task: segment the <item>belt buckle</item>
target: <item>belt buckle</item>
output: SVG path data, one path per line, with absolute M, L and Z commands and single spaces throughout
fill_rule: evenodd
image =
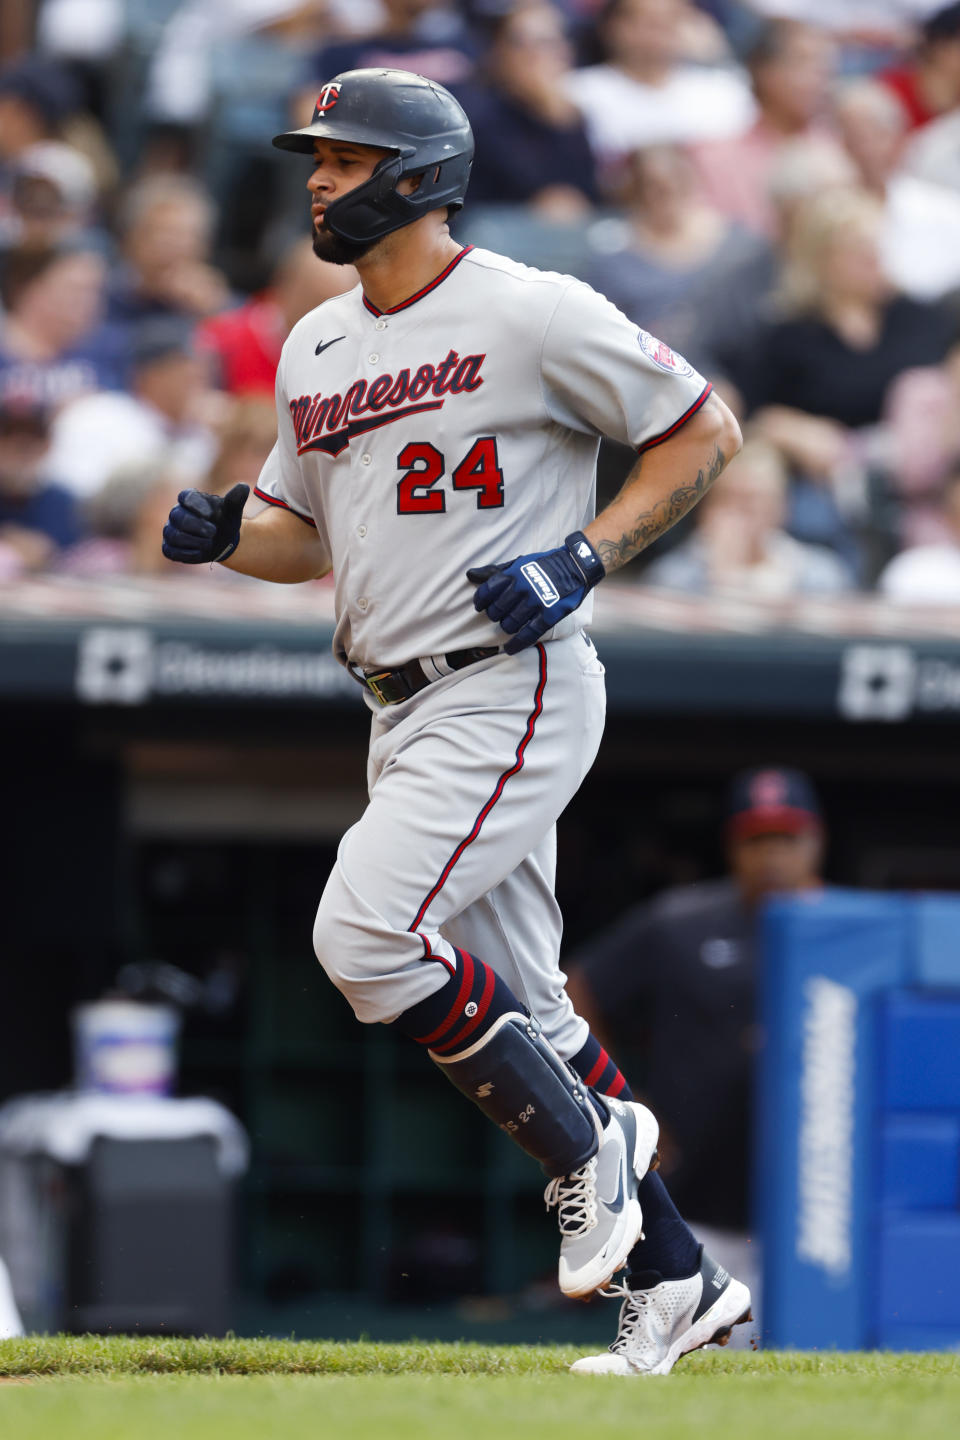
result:
M 396 699 L 389 699 L 383 692 L 381 682 L 389 678 L 391 671 L 386 671 L 371 675 L 364 675 L 364 682 L 381 706 L 385 707 L 400 702 Z

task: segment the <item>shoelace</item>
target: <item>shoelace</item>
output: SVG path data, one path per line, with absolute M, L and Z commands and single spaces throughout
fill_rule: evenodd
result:
M 544 1192 L 544 1199 L 547 1210 L 559 1207 L 558 1217 L 561 1234 L 569 1238 L 588 1233 L 597 1224 L 597 1199 L 596 1182 L 597 1160 L 595 1156 L 582 1167 L 568 1176 L 556 1178 L 550 1181 Z
M 604 1298 L 611 1299 L 630 1299 L 637 1293 L 644 1292 L 633 1292 L 626 1281 L 617 1282 L 611 1279 L 604 1285 L 598 1288 L 594 1293 Z
M 594 1293 L 603 1298 L 612 1299 L 628 1299 L 645 1292 L 634 1292 L 626 1281 L 617 1282 L 611 1278 L 607 1283 L 599 1287 Z M 647 1238 L 642 1230 L 639 1238 L 641 1242 Z
M 649 1294 L 644 1291 L 631 1291 L 625 1282 L 617 1287 L 609 1286 L 606 1294 L 620 1293 L 626 1297 L 620 1316 L 617 1336 L 608 1348 L 613 1353 L 624 1351 L 639 1341 L 640 1337 L 639 1330 L 645 1319 L 644 1312 L 649 1302 Z

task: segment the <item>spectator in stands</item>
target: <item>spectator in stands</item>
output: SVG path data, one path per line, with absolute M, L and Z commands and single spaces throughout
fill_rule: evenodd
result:
M 785 140 L 776 152 L 768 182 L 768 193 L 774 221 L 774 245 L 760 243 L 735 266 L 722 289 L 716 291 L 710 301 L 707 319 L 717 366 L 729 389 L 732 376 L 749 369 L 765 326 L 776 316 L 775 297 L 780 281 L 783 254 L 790 250 L 793 231 L 809 200 L 815 195 L 852 188 L 858 179 L 855 168 L 847 153 L 833 140 L 820 135 Z
M 0 249 L 21 245 L 32 248 L 58 246 L 75 239 L 90 238 L 97 192 L 96 176 L 89 160 L 80 151 L 59 141 L 40 141 L 23 151 L 11 170 L 10 209 L 7 216 L 0 218 Z M 103 247 L 107 249 L 107 238 L 103 235 Z
M 318 85 L 340 73 L 354 68 L 384 67 L 411 70 L 448 87 L 457 88 L 473 74 L 477 56 L 476 45 L 457 8 L 446 0 L 380 0 L 386 23 L 381 30 L 325 46 L 315 57 L 313 68 Z
M 919 43 L 913 56 L 907 61 L 880 74 L 879 79 L 899 101 L 909 130 L 917 129 L 960 105 L 960 3 L 951 3 L 929 16 L 921 26 Z
M 171 447 L 144 458 L 134 458 L 132 454 L 108 474 L 102 486 L 85 501 L 84 512 L 89 535 L 59 558 L 56 568 L 61 573 L 94 577 L 112 574 L 159 575 L 180 586 L 191 577 L 173 574 L 155 538 L 184 484 L 182 457 Z M 273 399 L 248 398 L 231 404 L 219 435 L 218 446 L 211 468 L 203 477 L 194 477 L 205 491 L 223 494 L 238 482 L 253 487 L 276 439 L 276 414 Z M 217 582 L 234 586 L 251 583 L 248 578 L 221 568 Z
M 643 573 L 643 582 L 694 594 L 726 594 L 774 600 L 796 596 L 835 594 L 854 587 L 854 577 L 838 556 L 826 548 L 797 541 L 783 529 L 787 505 L 788 475 L 777 449 L 761 440 L 748 438 L 740 455 L 731 462 L 722 480 L 696 508 L 694 532 L 665 554 L 654 559 Z
M 189 324 L 169 315 L 142 322 L 133 335 L 131 393 L 101 393 L 85 397 L 66 407 L 56 418 L 48 467 L 76 496 L 85 499 L 95 494 L 115 470 L 139 462 L 159 461 L 182 477 L 180 485 L 199 484 L 216 457 L 217 443 L 208 419 L 206 367 L 195 348 Z
M 187 577 L 173 574 L 155 539 L 185 482 L 182 462 L 175 450 L 167 447 L 143 459 L 131 453 L 107 475 L 103 483 L 83 504 L 88 536 L 59 557 L 56 570 L 78 576 L 100 577 L 111 574 L 162 575 L 179 586 Z M 231 404 L 219 435 L 217 451 L 210 470 L 198 481 L 205 491 L 222 494 L 239 482 L 253 487 L 276 439 L 276 412 L 272 398 L 247 398 Z M 247 583 L 247 579 L 223 569 L 221 581 L 232 585 Z
M 0 276 L 0 297 L 6 312 L 0 320 L 0 393 L 32 397 L 53 409 L 91 391 L 119 386 L 124 378 L 121 339 L 114 328 L 102 323 L 106 270 L 103 256 L 86 248 L 16 247 L 7 253 Z
M 923 300 L 934 300 L 960 287 L 960 198 L 938 185 L 904 172 L 900 169 L 907 130 L 904 110 L 891 92 L 874 81 L 862 80 L 847 85 L 837 97 L 836 112 L 846 149 L 857 166 L 861 183 L 883 203 L 882 255 L 885 272 L 901 292 Z
M 767 327 L 751 363 L 736 379 L 763 431 L 806 473 L 826 479 L 849 462 L 854 433 L 881 420 L 888 388 L 897 375 L 908 368 L 942 363 L 955 339 L 955 321 L 941 308 L 925 305 L 896 293 L 883 272 L 880 255 L 883 214 L 879 202 L 862 191 L 814 196 L 803 208 L 793 229 L 783 290 L 784 317 Z
M 177 143 L 177 131 L 181 139 L 208 119 L 217 99 L 216 65 L 224 53 L 229 57 L 230 81 L 258 96 L 265 77 L 262 61 L 286 90 L 291 61 L 309 55 L 328 28 L 330 12 L 340 10 L 343 23 L 348 9 L 359 17 L 370 13 L 370 0 L 240 0 L 182 0 L 160 29 L 146 84 L 145 109 L 151 120 L 167 130 L 167 144 L 150 145 L 153 159 L 183 157 L 183 149 Z
M 205 491 L 225 495 L 235 484 L 244 483 L 253 489 L 277 438 L 277 426 L 275 405 L 271 394 L 270 398 L 249 396 L 233 404 L 220 431 L 218 453 L 203 484 Z
M 854 189 L 857 185 L 858 173 L 850 156 L 836 140 L 822 135 L 815 135 L 785 141 L 778 150 L 768 179 L 768 192 L 774 218 L 774 238 L 781 249 L 788 250 L 795 224 L 812 198 L 823 192 Z
M 210 262 L 216 207 L 201 184 L 187 176 L 163 174 L 143 179 L 129 191 L 119 217 L 123 262 L 111 285 L 110 314 L 113 319 L 129 325 L 155 316 L 180 316 L 195 321 L 223 311 L 232 299 L 225 278 Z
M 35 56 L 26 56 L 5 66 L 0 72 L 0 216 L 6 211 L 11 177 L 10 168 L 29 147 L 40 142 L 57 138 L 63 122 L 79 105 L 79 94 L 69 74 L 60 66 Z
M 590 281 L 632 319 L 674 347 L 704 373 L 714 375 L 718 367 L 718 347 L 729 348 L 744 323 L 739 312 L 750 311 L 755 302 L 757 268 L 772 269 L 769 243 L 732 223 L 703 198 L 691 160 L 679 146 L 660 145 L 637 151 L 625 163 L 622 197 L 628 224 L 624 246 L 599 261 Z
M 685 63 L 682 51 L 682 30 L 687 9 L 684 0 L 607 0 L 598 24 L 606 61 L 574 71 L 569 80 L 570 94 L 582 112 L 596 157 L 614 180 L 621 157 L 643 146 L 661 143 L 683 143 L 742 134 L 754 122 L 756 109 L 743 74 L 727 64 L 710 67 Z
M 915 368 L 941 365 L 954 343 L 956 325 L 948 311 L 897 294 L 884 273 L 880 257 L 884 217 L 882 203 L 861 190 L 814 195 L 797 210 L 786 239 L 786 258 L 779 293 L 779 315 L 763 325 L 750 348 L 731 358 L 730 368 L 755 432 L 777 444 L 792 469 L 789 531 L 799 538 L 829 545 L 847 558 L 858 574 L 870 579 L 890 555 L 899 519 L 889 493 L 902 457 L 886 423 L 899 377 Z
M 359 280 L 353 266 L 337 266 L 316 258 L 309 238 L 297 241 L 283 253 L 267 288 L 238 307 L 211 317 L 197 329 L 198 348 L 212 357 L 216 369 L 215 382 L 229 393 L 274 395 L 276 372 L 283 343 L 296 321 L 325 300 L 352 288 Z
M 885 448 L 889 454 L 890 499 L 895 506 L 896 538 L 901 547 L 954 544 L 954 530 L 943 504 L 944 487 L 960 461 L 960 371 L 956 352 L 945 366 L 915 368 L 903 372 L 890 386 L 886 399 L 883 426 Z
M 42 0 L 37 8 L 36 38 L 38 47 L 46 54 L 78 66 L 105 66 L 118 55 L 132 27 L 126 11 L 131 8 L 121 0 L 85 0 L 79 5 L 73 0 Z M 147 6 L 148 11 L 157 7 Z
M 58 550 L 74 543 L 81 534 L 80 517 L 74 498 L 59 485 L 41 480 L 41 469 L 49 444 L 50 417 L 46 406 L 32 398 L 18 399 L 0 397 L 0 579 L 7 580 L 47 568 Z
M 944 488 L 943 503 L 944 538 L 938 543 L 913 546 L 906 549 L 892 559 L 882 572 L 878 581 L 878 589 L 886 598 L 906 603 L 960 605 L 960 470 L 956 470 L 948 479 Z
M 903 171 L 935 185 L 946 187 L 954 192 L 960 192 L 960 107 L 947 113 L 908 135 L 901 161 Z
M 499 203 L 532 205 L 544 218 L 571 222 L 583 215 L 598 198 L 593 156 L 579 111 L 569 96 L 565 81 L 573 59 L 561 15 L 552 4 L 534 0 L 506 11 L 493 23 L 490 48 L 483 65 L 483 84 L 462 90 L 459 96 L 471 120 L 477 144 L 470 184 L 470 204 Z
M 169 575 L 169 566 L 156 542 L 157 524 L 162 525 L 184 482 L 180 473 L 167 467 L 161 460 L 153 459 L 124 465 L 110 474 L 102 487 L 84 503 L 83 512 L 88 535 L 58 555 L 53 566 L 57 573 L 100 579 L 113 575 Z
M 835 47 L 827 35 L 810 25 L 782 19 L 768 23 L 751 46 L 747 59 L 757 110 L 756 120 L 745 133 L 725 139 L 708 139 L 695 144 L 690 148 L 705 197 L 718 211 L 760 235 L 774 236 L 776 219 L 769 192 L 770 177 L 783 142 L 818 135 L 828 144 L 828 132 L 825 122 L 830 100 L 829 89 L 835 62 Z
M 814 893 L 821 885 L 824 834 L 818 801 L 808 778 L 798 771 L 770 767 L 738 774 L 729 788 L 725 831 L 727 875 L 722 879 L 674 888 L 629 910 L 612 927 L 568 958 L 568 990 L 577 1010 L 614 1053 L 636 1056 L 636 1073 L 627 1076 L 660 1118 L 663 1173 L 684 1212 L 709 1225 L 742 1230 L 747 1227 L 751 1099 L 755 1049 L 756 923 L 758 906 L 772 893 Z

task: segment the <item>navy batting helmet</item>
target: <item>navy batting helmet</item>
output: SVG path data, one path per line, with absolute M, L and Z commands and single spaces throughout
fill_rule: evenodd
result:
M 328 228 L 343 240 L 361 244 L 371 243 L 438 208 L 459 209 L 463 203 L 474 150 L 471 126 L 461 106 L 444 87 L 422 76 L 396 69 L 360 69 L 341 73 L 321 88 L 309 126 L 273 137 L 276 147 L 312 155 L 315 139 L 347 141 L 387 149 L 392 153 L 380 161 L 369 180 L 328 206 L 323 217 Z M 418 189 L 410 195 L 399 194 L 396 183 L 404 176 L 421 176 Z

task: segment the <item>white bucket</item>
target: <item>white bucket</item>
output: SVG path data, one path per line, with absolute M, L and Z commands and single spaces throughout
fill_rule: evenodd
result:
M 174 1085 L 177 1061 L 177 1042 L 180 1025 L 180 1014 L 170 1007 L 119 1000 L 97 1002 L 77 1007 L 72 1014 L 77 1087 L 84 1091 L 105 1094 L 170 1094 Z

